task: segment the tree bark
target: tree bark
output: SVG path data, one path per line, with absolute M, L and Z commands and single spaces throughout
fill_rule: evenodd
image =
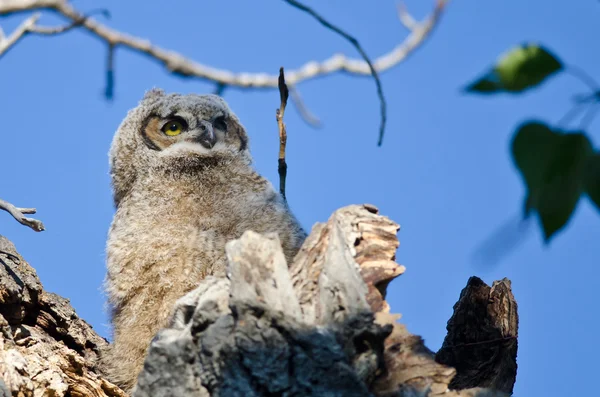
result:
M 38 396 L 64 396 L 125 397 L 124 393 L 103 377 L 95 363 L 101 350 L 107 345 L 107 341 L 96 334 L 92 327 L 76 315 L 68 300 L 55 294 L 44 291 L 35 271 L 17 252 L 13 244 L 0 235 L 0 396 L 17 396 L 21 397 Z
M 159 332 L 151 345 L 133 396 L 337 396 L 499 396 L 512 391 L 516 373 L 516 308 L 508 280 L 497 281 L 491 288 L 473 277 L 455 307 L 455 313 L 448 325 L 449 332 L 443 347 L 436 355 L 423 344 L 423 340 L 398 323 L 385 300 L 386 285 L 405 270 L 395 262 L 398 225 L 377 213 L 377 208 L 367 205 L 341 208 L 325 223 L 315 226 L 292 264 L 286 264 L 277 236 L 246 232 L 242 237 L 227 244 L 228 277 L 204 279 L 196 289 L 179 300 L 172 312 L 169 326 Z M 0 381 L 0 395 L 27 396 L 125 396 L 123 392 L 106 380 L 94 362 L 108 342 L 96 334 L 90 326 L 78 317 L 65 299 L 43 291 L 34 270 L 18 256 L 11 243 L 2 238 L 0 244 L 3 265 L 0 269 Z
M 450 384 L 450 388 L 488 387 L 512 394 L 517 372 L 517 363 L 516 365 L 518 325 L 517 303 L 512 293 L 510 280 L 506 279 L 495 281 L 491 288 L 477 277 L 471 277 L 460 295 L 460 300 L 454 305 L 454 313 L 447 325 L 448 333 L 441 348 L 436 355 L 436 361 L 455 368 L 459 371 Z

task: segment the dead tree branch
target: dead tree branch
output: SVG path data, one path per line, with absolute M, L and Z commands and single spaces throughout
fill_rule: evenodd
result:
M 284 70 L 282 66 L 280 69 L 279 80 L 280 106 L 276 111 L 276 117 L 279 133 L 280 145 L 278 163 L 278 170 L 280 185 L 280 192 L 284 200 L 286 200 L 285 189 L 287 170 L 287 165 L 285 155 L 287 140 L 287 133 L 285 124 L 283 120 L 289 94 L 289 92 L 285 80 Z
M 27 226 L 37 232 L 45 230 L 43 223 L 41 221 L 31 218 L 25 217 L 25 214 L 36 214 L 36 208 L 19 208 L 10 203 L 0 199 L 0 209 L 6 211 L 16 220 L 23 225 Z
M 4 54 L 19 41 L 28 34 L 33 33 L 43 35 L 55 35 L 64 33 L 83 24 L 88 17 L 83 15 L 76 19 L 73 19 L 72 22 L 66 25 L 51 27 L 38 25 L 37 22 L 42 14 L 36 13 L 30 17 L 23 21 L 15 31 L 7 38 L 2 34 L 0 34 L 0 58 Z M 109 14 L 106 10 L 97 10 L 93 13 L 102 13 L 105 15 Z M 0 4 L 0 15 L 6 15 L 1 12 L 6 4 Z M 10 7 L 11 3 L 10 0 L 6 6 Z M 0 33 L 2 33 L 1 28 Z
M 15 42 L 21 38 L 27 31 L 43 34 L 55 34 L 62 33 L 77 26 L 87 30 L 106 43 L 108 47 L 114 49 L 121 47 L 141 53 L 161 63 L 173 74 L 214 82 L 220 90 L 228 86 L 248 89 L 253 88 L 273 89 L 278 88 L 278 76 L 264 73 L 236 73 L 227 70 L 215 68 L 192 60 L 176 52 L 156 46 L 148 40 L 130 35 L 105 26 L 94 19 L 79 12 L 65 0 L 2 0 L 0 4 L 0 15 L 7 15 L 20 12 L 50 10 L 72 22 L 64 27 L 50 28 L 37 27 L 30 29 L 35 25 L 35 21 L 24 27 L 25 30 L 16 37 Z M 438 22 L 448 0 L 437 0 L 436 6 L 430 16 L 418 23 L 403 9 L 399 10 L 400 20 L 411 32 L 403 41 L 389 52 L 373 60 L 370 64 L 361 59 L 353 59 L 337 53 L 322 61 L 311 60 L 297 69 L 287 71 L 287 84 L 296 87 L 300 82 L 335 73 L 344 72 L 352 75 L 363 76 L 377 75 L 399 64 L 424 43 Z M 110 91 L 111 81 L 107 81 L 107 92 Z M 4 46 L 0 43 L 0 57 Z M 381 88 L 378 82 L 378 90 L 381 98 Z M 298 2 L 287 0 L 290 4 Z M 7 48 L 15 44 L 11 43 Z M 111 73 L 109 80 L 113 78 Z
M 441 348 L 436 355 L 436 362 L 456 368 L 457 374 L 450 384 L 451 388 L 460 389 L 476 387 L 486 387 L 512 394 L 517 372 L 518 322 L 517 303 L 512 293 L 510 280 L 506 279 L 495 281 L 491 287 L 477 277 L 471 277 L 460 295 L 460 300 L 454 305 L 454 313 L 447 326 L 448 333 Z
M 43 35 L 55 35 L 67 32 L 74 28 L 81 26 L 89 16 L 99 13 L 103 15 L 108 18 L 110 14 L 107 10 L 99 9 L 91 12 L 86 15 L 81 16 L 79 19 L 75 19 L 71 22 L 65 25 L 52 27 L 48 26 L 41 26 L 35 25 L 31 27 L 30 32 Z
M 305 104 L 299 92 L 295 88 L 295 87 L 290 85 L 288 88 L 290 94 L 290 98 L 298 111 L 302 119 L 309 125 L 314 128 L 320 128 L 322 124 L 319 118 L 310 112 L 308 108 Z
M 0 37 L 0 58 L 12 47 L 26 35 L 35 25 L 41 14 L 36 13 L 21 23 L 15 30 L 12 34 L 7 37 Z
M 381 119 L 379 133 L 378 145 L 381 146 L 385 128 L 386 120 L 387 118 L 386 103 L 380 78 L 369 57 L 356 38 L 331 23 L 311 8 L 306 6 L 295 0 L 284 0 L 289 4 L 311 15 L 320 23 L 328 29 L 342 36 L 354 46 L 368 66 L 371 74 L 374 78 L 380 103 L 380 111 Z
M 278 88 L 278 75 L 271 75 L 263 73 L 235 73 L 226 70 L 214 68 L 191 60 L 178 53 L 155 46 L 150 41 L 123 33 L 108 27 L 91 18 L 86 18 L 64 0 L 4 0 L 0 5 L 0 15 L 6 15 L 18 12 L 47 9 L 53 10 L 71 21 L 79 21 L 84 20 L 81 26 L 107 43 L 117 47 L 121 46 L 144 54 L 162 63 L 172 73 L 190 77 L 195 77 L 230 86 L 234 86 L 242 88 Z M 405 40 L 391 51 L 373 61 L 373 67 L 379 73 L 389 69 L 403 61 L 409 54 L 420 46 L 429 35 L 439 20 L 447 0 L 438 0 L 432 14 L 423 21 L 415 26 L 408 27 L 411 33 Z M 357 75 L 372 75 L 369 65 L 362 60 L 349 58 L 340 54 L 336 54 L 326 60 L 320 62 L 310 61 L 296 70 L 287 71 L 287 84 L 296 85 L 302 81 L 341 71 Z

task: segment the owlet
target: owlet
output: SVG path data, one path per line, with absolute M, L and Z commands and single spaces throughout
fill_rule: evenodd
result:
M 116 210 L 107 240 L 107 272 L 105 287 L 111 309 L 114 342 L 102 361 L 111 380 L 127 391 L 131 391 L 141 370 L 147 349 L 156 332 L 165 325 L 176 300 L 191 290 L 207 275 L 225 276 L 225 243 L 238 238 L 247 230 L 263 233 L 274 232 L 278 234 L 288 261 L 290 263 L 307 236 L 278 192 L 253 169 L 246 131 L 224 100 L 216 95 L 193 95 L 165 94 L 162 90 L 154 89 L 146 93 L 138 106 L 130 111 L 116 133 L 110 152 L 110 172 Z

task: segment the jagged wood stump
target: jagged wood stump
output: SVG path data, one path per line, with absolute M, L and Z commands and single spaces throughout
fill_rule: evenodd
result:
M 471 277 L 460 295 L 460 300 L 454 305 L 454 314 L 448 322 L 448 333 L 441 348 L 436 355 L 436 361 L 456 368 L 458 372 L 450 384 L 451 388 L 461 389 L 477 386 L 487 387 L 512 394 L 517 372 L 517 339 L 518 323 L 517 304 L 511 291 L 511 282 L 507 279 L 495 281 L 491 288 L 477 277 Z
M 292 264 L 287 266 L 277 236 L 262 236 L 250 231 L 226 246 L 229 275 L 227 279 L 208 278 L 195 290 L 180 300 L 174 310 L 171 326 L 159 332 L 151 346 L 133 397 L 194 395 L 199 396 L 371 396 L 423 396 L 428 395 L 469 396 L 502 395 L 495 391 L 477 388 L 448 392 L 448 386 L 456 372 L 453 368 L 437 363 L 433 353 L 423 345 L 422 339 L 411 334 L 390 315 L 384 299 L 386 285 L 404 270 L 395 261 L 398 225 L 379 215 L 373 206 L 351 206 L 338 210 L 327 223 L 316 225 Z
M 149 350 L 134 396 L 315 396 L 319 395 L 360 396 L 496 396 L 511 391 L 516 371 L 516 342 L 507 348 L 483 349 L 469 356 L 463 351 L 471 346 L 494 343 L 484 339 L 492 335 L 511 335 L 516 339 L 516 304 L 508 283 L 491 288 L 502 293 L 487 293 L 501 303 L 481 309 L 482 300 L 464 298 L 473 295 L 463 292 L 448 327 L 447 342 L 437 356 L 424 346 L 422 339 L 408 332 L 389 311 L 385 298 L 385 290 L 390 281 L 405 270 L 395 262 L 398 225 L 378 213 L 372 205 L 345 207 L 335 212 L 327 223 L 316 225 L 292 264 L 286 263 L 276 236 L 246 232 L 243 237 L 227 244 L 228 278 L 207 278 L 193 291 L 179 300 L 173 311 L 170 325 L 158 333 Z M 67 300 L 43 291 L 33 269 L 20 258 L 10 243 L 0 239 L 1 260 L 0 282 L 0 396 L 125 396 L 122 392 L 103 377 L 94 363 L 107 342 L 94 333 L 89 325 L 77 317 Z M 470 335 L 467 341 L 459 338 L 464 334 Z M 455 347 L 463 349 L 462 353 L 453 352 Z M 467 317 L 456 313 L 472 313 Z
M 107 345 L 107 341 L 95 333 L 91 326 L 77 316 L 68 300 L 57 295 L 44 291 L 35 271 L 17 252 L 13 244 L 0 235 L 0 396 L 5 397 L 10 396 L 27 397 L 31 396 L 112 397 L 126 397 L 120 389 L 102 377 L 96 364 L 99 352 Z

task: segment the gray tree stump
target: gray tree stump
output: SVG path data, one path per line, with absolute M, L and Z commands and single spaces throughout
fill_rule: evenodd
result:
M 276 235 L 260 235 L 248 230 L 240 239 L 227 243 L 228 277 L 204 279 L 196 289 L 179 300 L 172 312 L 169 326 L 158 333 L 153 341 L 133 396 L 439 396 L 500 396 L 511 392 L 516 377 L 516 346 L 517 326 L 516 305 L 507 280 L 496 282 L 491 289 L 478 279 L 471 279 L 455 308 L 455 313 L 448 325 L 448 337 L 437 356 L 424 345 L 421 338 L 408 332 L 390 311 L 385 299 L 387 284 L 405 270 L 395 262 L 398 225 L 378 213 L 372 205 L 345 207 L 335 212 L 327 222 L 315 226 L 293 263 L 287 265 Z M 34 270 L 17 254 L 11 243 L 0 238 L 0 396 L 126 396 L 106 379 L 94 363 L 107 344 L 86 322 L 78 318 L 66 299 L 44 292 Z M 487 347 L 473 350 L 474 345 Z

